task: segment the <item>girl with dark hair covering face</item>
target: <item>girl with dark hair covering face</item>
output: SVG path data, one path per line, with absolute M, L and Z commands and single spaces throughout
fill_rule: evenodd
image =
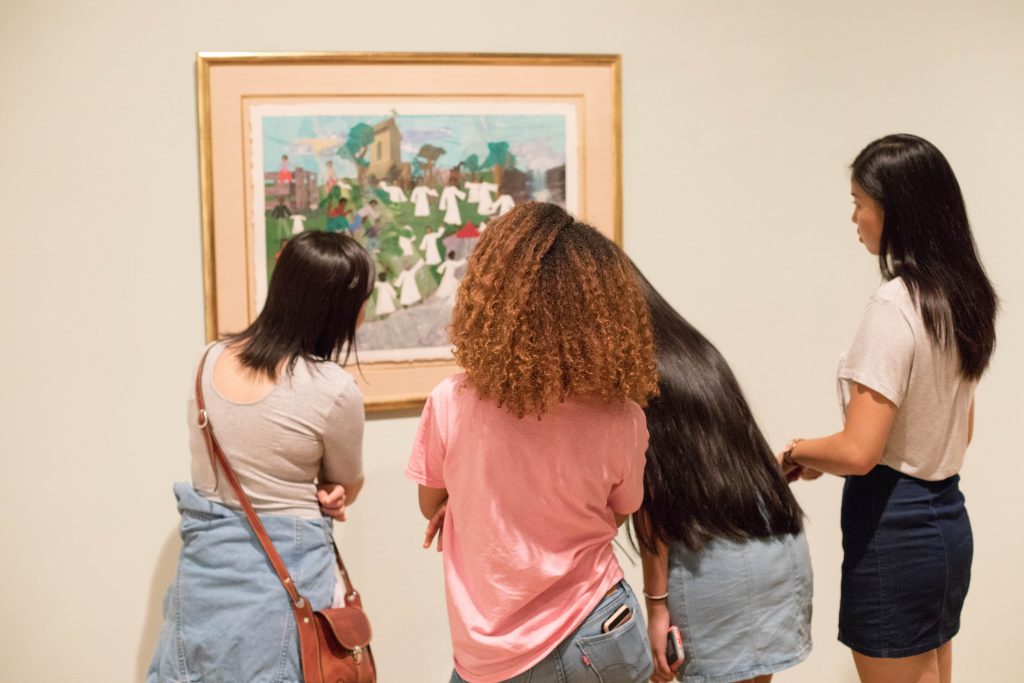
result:
M 823 472 L 846 476 L 841 513 L 844 552 L 838 639 L 851 648 L 862 682 L 951 681 L 952 639 L 960 628 L 960 615 L 969 584 L 973 548 L 972 531 L 958 483 L 960 470 L 973 428 L 975 386 L 989 364 L 994 347 L 997 298 L 978 257 L 958 182 L 946 158 L 930 142 L 910 134 L 889 135 L 869 144 L 852 163 L 853 222 L 868 253 L 878 256 L 883 282 L 866 307 L 851 346 L 841 362 L 838 378 L 844 407 L 845 429 L 829 437 L 793 441 L 780 458 L 785 469 L 811 479 Z
M 655 663 L 654 682 L 664 683 L 678 676 L 684 681 L 715 683 L 742 681 L 765 683 L 774 673 L 795 665 L 809 656 L 812 588 L 811 564 L 800 510 L 730 368 L 716 348 L 673 309 L 638 271 L 640 287 L 651 313 L 659 378 L 659 394 L 644 408 L 650 437 L 644 476 L 644 503 L 633 519 L 641 550 L 650 645 Z M 684 656 L 670 665 L 666 652 L 670 624 L 679 628 Z
M 262 312 L 247 329 L 207 347 L 201 381 L 207 417 L 233 470 L 295 581 L 295 586 L 316 611 L 342 602 L 335 575 L 331 516 L 341 522 L 363 485 L 362 462 L 363 398 L 352 377 L 337 364 L 343 349 L 347 359 L 374 279 L 374 266 L 368 253 L 348 235 L 306 231 L 290 240 L 278 259 Z M 199 422 L 194 387 L 188 398 L 192 484 L 175 484 L 183 544 L 175 580 L 165 598 L 164 626 L 146 679 L 150 683 L 191 680 L 257 681 L 302 680 L 296 629 L 288 595 L 258 544 L 234 494 L 209 451 Z

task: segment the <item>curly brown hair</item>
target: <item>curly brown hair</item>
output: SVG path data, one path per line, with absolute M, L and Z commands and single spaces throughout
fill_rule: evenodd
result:
M 554 203 L 529 203 L 516 207 L 488 226 L 472 255 L 458 293 L 451 330 L 455 357 L 482 398 L 493 398 L 520 418 L 528 414 L 542 415 L 555 404 L 571 397 L 595 397 L 608 402 L 630 399 L 642 405 L 658 391 L 650 317 L 630 261 L 616 245 L 592 227 L 577 221 Z

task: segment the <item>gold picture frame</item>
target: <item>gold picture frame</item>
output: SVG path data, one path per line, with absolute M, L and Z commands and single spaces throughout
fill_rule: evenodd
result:
M 346 106 L 389 107 L 395 120 L 397 110 L 431 106 L 435 110 L 479 105 L 499 111 L 548 107 L 567 112 L 566 160 L 561 168 L 564 195 L 571 194 L 578 205 L 565 207 L 621 244 L 622 224 L 621 144 L 621 61 L 618 55 L 404 53 L 244 53 L 199 52 L 196 65 L 206 337 L 210 341 L 249 325 L 258 309 L 260 289 L 265 289 L 271 240 L 263 220 L 270 183 L 294 182 L 284 155 L 279 180 L 263 161 L 268 155 L 253 132 L 259 121 L 256 113 L 291 106 Z M 375 360 L 361 359 L 359 368 L 347 366 L 363 389 L 367 411 L 389 411 L 418 408 L 436 383 L 459 369 L 449 357 Z M 313 184 L 314 204 L 328 186 Z M 376 193 L 377 176 L 370 176 L 370 190 Z M 445 183 L 456 184 L 450 168 Z

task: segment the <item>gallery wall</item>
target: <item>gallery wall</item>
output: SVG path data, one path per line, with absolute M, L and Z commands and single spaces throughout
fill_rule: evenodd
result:
M 669 300 L 716 343 L 732 364 L 772 445 L 840 428 L 834 381 L 837 360 L 878 280 L 877 266 L 858 243 L 850 217 L 847 166 L 861 146 L 886 132 L 909 131 L 928 137 L 945 152 L 959 176 L 984 262 L 1002 298 L 998 352 L 977 393 L 977 424 L 962 480 L 975 531 L 975 565 L 953 667 L 958 681 L 1019 681 L 1013 658 L 1024 597 L 1016 587 L 1024 553 L 1018 530 L 1018 484 L 1024 475 L 1017 424 L 1024 412 L 1019 386 L 1024 377 L 1024 241 L 1019 204 L 1024 135 L 1024 8 L 1018 0 L 963 2 L 694 1 L 441 3 L 242 2 L 17 1 L 0 4 L 0 164 L 0 379 L 0 452 L 0 681 L 140 681 L 160 627 L 160 599 L 174 571 L 178 544 L 171 483 L 188 477 L 184 402 L 204 331 L 193 64 L 195 51 L 422 51 L 620 53 L 623 57 L 624 247 Z M 447 681 L 450 659 L 439 555 L 419 548 L 422 530 L 413 487 L 401 476 L 417 420 L 412 413 L 370 420 L 366 433 L 366 490 L 337 535 L 376 628 L 374 644 L 384 683 Z M 847 650 L 835 641 L 840 555 L 838 516 L 841 480 L 828 477 L 796 487 L 807 516 L 815 573 L 814 652 L 805 664 L 776 678 L 783 683 L 856 680 Z M 623 556 L 629 578 L 639 587 L 639 571 Z

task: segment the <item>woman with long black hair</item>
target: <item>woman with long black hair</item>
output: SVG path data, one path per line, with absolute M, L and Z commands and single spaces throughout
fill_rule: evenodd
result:
M 729 366 L 715 347 L 666 302 L 638 271 L 638 278 L 652 317 L 660 391 L 645 409 L 650 438 L 644 477 L 644 503 L 633 519 L 642 555 L 650 643 L 656 669 L 652 680 L 661 683 L 679 678 L 694 683 L 767 682 L 774 673 L 798 664 L 809 655 L 812 587 L 811 563 L 799 508 Z M 680 628 L 685 656 L 673 666 L 666 660 L 666 639 L 671 624 Z
M 935 146 L 920 137 L 900 133 L 876 140 L 859 153 L 852 166 L 853 221 L 868 252 L 878 256 L 883 282 L 866 308 L 852 345 L 842 360 L 838 374 L 845 419 L 844 430 L 825 438 L 794 440 L 781 456 L 784 468 L 812 477 L 819 471 L 846 476 L 841 513 L 844 552 L 838 639 L 851 648 L 861 681 L 892 683 L 951 680 L 952 648 L 970 578 L 973 538 L 957 475 L 972 435 L 975 386 L 988 365 L 995 345 L 996 295 L 978 258 L 959 185 L 947 160 Z

